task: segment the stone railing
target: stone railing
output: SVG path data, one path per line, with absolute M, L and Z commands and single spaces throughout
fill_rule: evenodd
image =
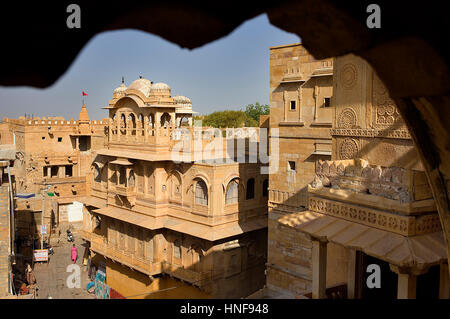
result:
M 122 264 L 137 270 L 148 275 L 154 275 L 162 273 L 162 267 L 160 262 L 155 263 L 136 256 L 134 254 L 124 253 L 124 251 L 108 243 L 105 237 L 101 236 L 85 230 L 84 229 L 81 233 L 82 238 L 90 242 L 90 247 L 93 251 Z

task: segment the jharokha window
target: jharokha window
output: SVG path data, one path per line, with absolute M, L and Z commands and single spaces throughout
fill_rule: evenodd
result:
M 181 258 L 181 247 L 180 242 L 177 238 L 174 242 L 173 247 L 173 251 L 175 259 L 176 258 Z
M 207 206 L 208 204 L 208 192 L 207 187 L 204 181 L 200 180 L 198 181 L 197 181 L 195 189 L 195 203 L 198 204 Z
M 128 182 L 128 186 L 130 187 L 134 187 L 135 185 L 135 175 L 133 170 L 131 170 L 129 174 Z
M 94 165 L 94 182 L 100 183 L 101 181 L 101 173 L 99 167 L 96 165 Z
M 238 203 L 238 183 L 237 179 L 233 179 L 233 180 L 229 182 L 227 188 L 226 192 L 226 196 L 225 203 L 228 204 L 233 204 Z
M 246 195 L 246 199 L 253 199 L 255 194 L 255 182 L 254 178 L 250 178 L 247 182 Z

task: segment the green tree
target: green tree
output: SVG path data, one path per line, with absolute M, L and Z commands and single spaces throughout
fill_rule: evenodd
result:
M 246 114 L 242 111 L 235 111 L 229 110 L 231 111 L 220 111 L 214 112 L 204 117 L 203 122 L 203 126 L 208 126 L 220 128 L 243 127 L 246 123 Z
M 260 116 L 269 114 L 270 110 L 270 106 L 266 104 L 262 105 L 258 103 L 260 102 L 256 102 L 255 104 L 248 104 L 245 109 L 245 113 L 250 122 L 248 123 L 253 125 L 247 125 L 248 126 L 259 126 Z M 253 119 L 255 121 L 252 121 L 249 119 Z

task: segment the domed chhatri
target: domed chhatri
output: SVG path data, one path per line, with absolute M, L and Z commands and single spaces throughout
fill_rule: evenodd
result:
M 127 89 L 127 88 L 123 82 L 120 86 L 115 89 L 114 89 L 113 93 L 114 97 L 123 95 L 124 93 Z
M 144 94 L 147 98 L 149 96 L 150 90 L 152 86 L 152 84 L 150 80 L 143 78 L 139 78 L 131 83 L 128 87 L 127 89 L 131 89 L 138 90 Z
M 151 88 L 151 91 L 158 91 L 171 90 L 170 86 L 165 83 L 159 82 L 158 83 L 154 83 Z
M 184 107 L 188 107 L 192 108 L 192 103 L 190 99 L 184 96 L 178 95 L 173 97 L 175 104 Z

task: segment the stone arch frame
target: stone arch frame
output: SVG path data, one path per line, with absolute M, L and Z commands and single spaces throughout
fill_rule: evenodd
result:
M 172 124 L 172 116 L 167 112 L 163 112 L 165 113 L 162 113 L 159 120 L 160 122 L 160 127 L 163 128 L 167 128 L 171 126 Z
M 219 3 L 214 7 L 200 9 L 193 5 L 187 5 L 182 13 L 173 13 L 168 3 L 157 7 L 150 3 L 132 12 L 134 4 L 130 4 L 130 11 L 122 12 L 112 5 L 108 15 L 104 14 L 105 7 L 94 3 L 87 4 L 87 10 L 98 17 L 93 26 L 97 32 L 111 30 L 110 20 L 111 14 L 118 19 L 112 29 L 124 29 L 132 27 L 158 35 L 183 47 L 194 49 L 228 34 L 245 21 L 266 12 L 271 24 L 284 30 L 299 35 L 305 47 L 318 59 L 341 55 L 353 52 L 367 60 L 377 72 L 391 93 L 408 128 L 413 128 L 411 135 L 424 166 L 434 197 L 446 240 L 448 253 L 450 248 L 450 162 L 446 159 L 450 158 L 450 126 L 447 114 L 450 103 L 450 60 L 444 39 L 450 36 L 447 23 L 448 4 L 440 3 L 424 10 L 422 6 L 412 3 L 408 5 L 406 15 L 409 21 L 423 21 L 423 23 L 399 23 L 399 17 L 405 16 L 405 6 L 400 2 L 381 0 L 376 3 L 392 14 L 383 18 L 383 25 L 397 25 L 398 29 L 393 35 L 390 28 L 370 30 L 365 23 L 367 16 L 366 11 L 355 7 L 354 3 L 331 0 L 281 1 L 275 5 L 263 3 L 248 5 L 242 4 L 239 17 L 232 16 L 235 6 L 227 2 Z M 95 33 L 84 29 L 75 35 L 58 34 L 59 19 L 51 16 L 51 4 L 35 3 L 29 8 L 31 12 L 43 12 L 45 27 L 36 22 L 34 29 L 50 31 L 50 35 L 41 41 L 43 46 L 51 46 L 56 39 L 62 47 L 70 48 L 65 59 L 58 59 L 56 53 L 46 50 L 44 55 L 40 53 L 26 60 L 18 52 L 26 52 L 27 40 L 33 36 L 27 28 L 17 28 L 15 33 L 5 34 L 5 41 L 12 48 L 4 60 L 13 62 L 5 65 L 4 76 L 0 81 L 1 85 L 29 85 L 39 87 L 49 87 L 65 70 L 81 49 Z M 214 18 L 215 24 L 186 22 L 184 14 L 201 15 L 203 22 Z M 148 16 L 156 15 L 162 16 L 163 28 L 160 21 L 141 25 L 135 21 L 147 21 Z M 5 25 L 13 24 L 17 16 L 9 15 L 4 18 Z M 24 65 L 19 76 L 13 67 L 20 61 Z M 183 28 L 172 21 L 183 21 Z M 190 28 L 190 23 L 197 23 L 195 28 Z M 442 30 L 438 35 L 434 30 Z
M 119 112 L 120 115 L 119 120 L 119 127 L 120 135 L 126 135 L 127 123 L 127 121 L 125 113 Z
M 230 179 L 226 185 L 224 191 L 224 205 L 232 205 L 239 204 L 240 201 L 242 196 L 242 185 L 241 180 L 239 177 L 235 177 L 231 179 Z M 237 202 L 227 203 L 227 193 L 230 186 L 232 182 L 236 182 L 237 184 L 237 188 L 238 192 L 237 197 Z
M 192 201 L 193 205 L 200 205 L 202 204 L 197 204 L 195 199 L 196 193 L 196 187 L 198 182 L 201 181 L 205 184 L 206 188 L 207 200 L 207 205 L 201 205 L 209 207 L 211 202 L 210 200 L 211 198 L 210 194 L 211 192 L 211 186 L 208 179 L 207 178 L 204 174 L 197 174 L 193 179 L 186 192 L 188 192 L 192 189 Z
M 167 175 L 166 181 L 166 185 L 168 181 L 169 183 L 170 181 L 169 186 L 170 196 L 176 196 L 174 193 L 173 187 L 172 178 L 176 178 L 178 180 L 180 188 L 179 195 L 182 202 L 183 198 L 183 184 L 184 186 L 183 179 L 183 175 L 180 171 L 176 169 L 171 169 Z
M 138 115 L 137 120 L 137 128 L 138 130 L 137 135 L 142 136 L 144 136 L 145 124 L 145 117 L 141 111 Z
M 134 112 L 130 112 L 128 116 L 129 129 L 131 130 L 130 134 L 132 135 L 136 135 L 137 122 L 136 115 Z

